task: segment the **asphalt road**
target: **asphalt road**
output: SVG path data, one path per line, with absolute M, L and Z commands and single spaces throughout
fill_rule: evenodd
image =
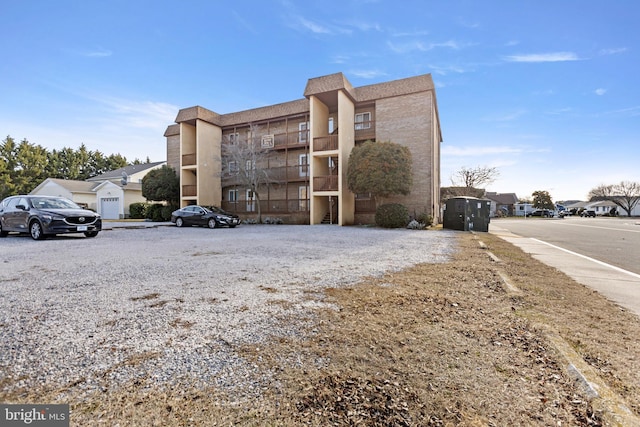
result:
M 504 229 L 520 236 L 534 238 L 615 266 L 640 275 L 640 218 L 593 218 L 569 217 L 562 219 L 535 218 L 493 219 L 490 225 Z

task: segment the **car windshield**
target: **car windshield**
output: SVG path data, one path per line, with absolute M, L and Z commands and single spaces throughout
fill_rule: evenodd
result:
M 81 209 L 78 205 L 71 201 L 67 199 L 59 198 L 32 198 L 31 202 L 34 208 L 41 209 Z

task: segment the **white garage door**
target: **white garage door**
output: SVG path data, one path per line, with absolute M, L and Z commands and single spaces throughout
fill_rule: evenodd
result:
M 119 212 L 119 198 L 101 198 L 101 215 L 103 219 L 120 219 Z

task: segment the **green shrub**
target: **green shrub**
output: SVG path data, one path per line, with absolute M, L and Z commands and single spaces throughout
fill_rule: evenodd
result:
M 129 214 L 130 218 L 135 219 L 142 219 L 146 218 L 147 210 L 149 206 L 149 204 L 148 203 L 140 202 L 135 202 L 137 203 L 132 203 L 129 207 Z
M 152 221 L 157 222 L 162 222 L 170 220 L 172 210 L 169 206 L 165 206 L 160 204 L 150 204 L 147 209 L 146 218 Z
M 406 227 L 409 222 L 409 213 L 407 208 L 400 204 L 393 203 L 391 204 L 386 204 L 382 205 L 376 209 L 375 220 L 376 225 L 386 228 L 401 228 Z
M 433 217 L 424 212 L 420 214 L 418 214 L 415 218 L 415 220 L 419 223 L 429 226 L 433 223 Z

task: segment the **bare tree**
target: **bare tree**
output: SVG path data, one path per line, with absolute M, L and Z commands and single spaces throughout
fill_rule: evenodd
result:
M 257 206 L 258 223 L 262 223 L 260 200 L 260 191 L 272 182 L 269 175 L 269 168 L 268 161 L 270 154 L 270 148 L 269 144 L 263 144 L 259 126 L 250 123 L 249 133 L 247 138 L 239 138 L 237 134 L 226 137 L 222 145 L 222 172 L 224 176 L 236 178 L 238 185 L 250 190 L 250 193 Z
M 592 201 L 603 200 L 610 201 L 622 209 L 626 211 L 628 216 L 630 217 L 634 208 L 640 203 L 640 182 L 626 181 L 622 181 L 618 184 L 612 185 L 601 185 L 592 189 L 589 193 L 589 199 Z
M 496 167 L 482 166 L 478 166 L 474 168 L 470 168 L 465 166 L 453 174 L 451 178 L 452 185 L 457 186 L 461 186 L 469 189 L 474 188 L 478 188 L 481 186 L 494 182 L 499 175 L 499 171 Z

